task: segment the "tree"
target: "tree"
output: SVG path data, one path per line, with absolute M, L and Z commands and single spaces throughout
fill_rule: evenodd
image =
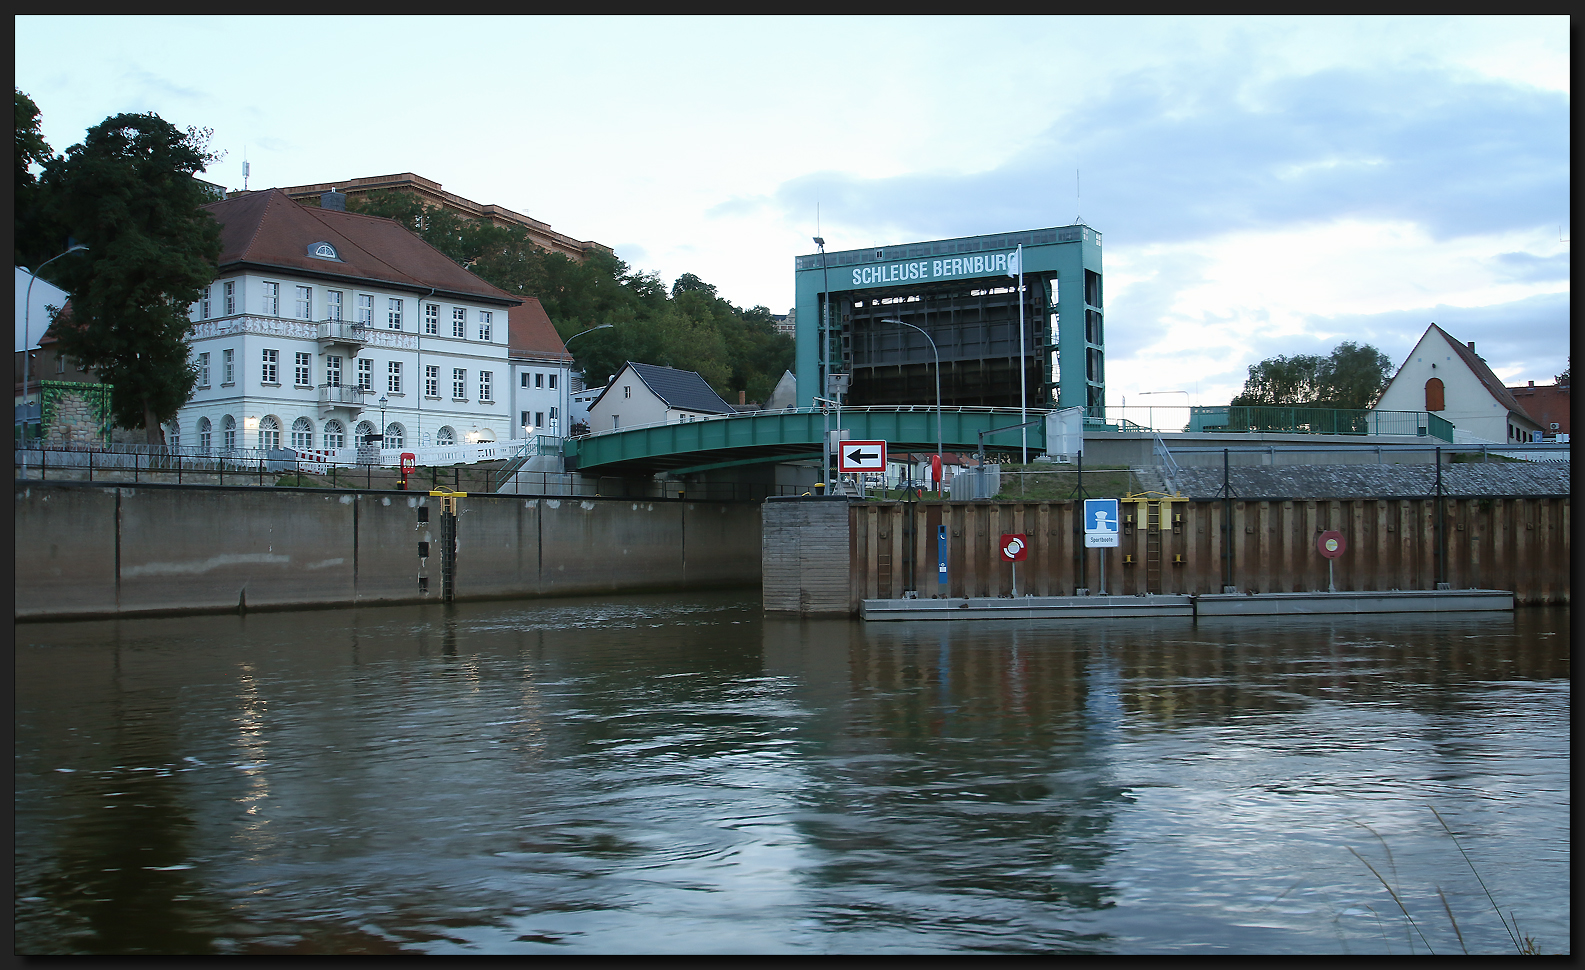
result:
M 1374 347 L 1345 341 L 1325 357 L 1314 355 L 1278 356 L 1250 366 L 1243 392 L 1231 401 L 1232 406 L 1296 406 L 1353 410 L 1371 408 L 1390 379 L 1391 360 Z
M 1570 383 L 1571 354 L 1566 360 L 1565 368 L 1561 374 L 1555 376 L 1555 383 L 1559 386 L 1568 387 Z
M 88 252 L 61 262 L 64 288 L 72 293 L 71 325 L 56 330 L 62 351 L 112 384 L 111 418 L 119 428 L 144 428 L 150 445 L 163 443 L 162 426 L 189 400 L 197 375 L 185 340 L 190 328 L 189 308 L 215 276 L 221 247 L 218 223 L 201 206 L 211 198 L 195 176 L 218 157 L 208 151 L 208 129 L 180 130 L 154 114 L 117 114 L 89 130 L 84 141 L 47 166 L 45 180 L 72 235 L 90 247 Z
M 18 88 L 16 92 L 14 249 L 16 266 L 36 267 L 64 249 L 66 235 L 52 217 L 48 196 L 33 169 L 45 166 L 55 157 L 42 135 L 39 109 L 29 97 Z

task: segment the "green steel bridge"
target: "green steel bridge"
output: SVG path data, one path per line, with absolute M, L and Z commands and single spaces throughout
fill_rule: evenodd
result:
M 839 427 L 836 409 L 799 408 L 776 411 L 761 411 L 686 423 L 642 426 L 602 432 L 567 440 L 563 446 L 569 469 L 611 475 L 684 474 L 745 465 L 820 458 L 824 433 Z M 875 406 L 841 409 L 841 426 L 851 440 L 886 440 L 889 454 L 935 452 L 937 445 L 937 410 L 932 406 Z M 1015 453 L 1022 447 L 1018 426 L 1024 421 L 1018 409 L 955 407 L 940 412 L 940 437 L 944 451 L 976 452 L 984 430 L 986 452 Z M 1028 426 L 1028 448 L 1036 453 L 1045 451 L 1044 421 Z M 1028 409 L 1029 420 L 1041 419 L 1048 409 Z
M 678 475 L 739 466 L 819 458 L 825 432 L 839 428 L 837 409 L 798 408 L 775 411 L 760 411 L 679 424 L 657 424 L 600 432 L 562 442 L 568 470 L 612 476 L 645 476 L 660 472 Z M 1452 443 L 1453 426 L 1436 415 L 1423 412 L 1383 412 L 1274 407 L 1268 408 L 1194 408 L 1188 431 L 1417 436 Z M 932 405 L 846 407 L 840 411 L 840 426 L 851 440 L 886 440 L 889 455 L 935 453 L 938 437 L 936 408 Z M 983 444 L 987 454 L 1017 455 L 1023 442 L 1019 427 L 1025 419 L 1017 408 L 950 407 L 941 409 L 939 434 L 944 452 L 973 453 Z M 1046 450 L 1046 408 L 1028 408 L 1027 446 L 1033 454 Z M 1085 432 L 1152 432 L 1126 418 L 1086 416 Z

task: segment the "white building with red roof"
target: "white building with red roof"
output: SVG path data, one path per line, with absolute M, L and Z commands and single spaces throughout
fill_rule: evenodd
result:
M 383 434 L 383 447 L 402 449 L 499 441 L 522 435 L 514 415 L 513 320 L 525 301 L 476 277 L 393 220 L 344 211 L 344 199 L 328 192 L 320 208 L 301 206 L 277 189 L 243 195 L 205 206 L 221 225 L 222 248 L 217 277 L 192 309 L 191 352 L 199 374 L 196 390 L 167 429 L 167 440 L 210 449 L 289 447 L 299 451 L 352 449 L 363 436 Z M 551 358 L 550 341 L 539 333 L 535 347 Z
M 1453 423 L 1456 443 L 1510 443 L 1531 440 L 1533 432 L 1543 430 L 1477 353 L 1473 343 L 1463 344 L 1432 323 L 1379 397 L 1376 409 L 1384 411 L 1429 411 Z

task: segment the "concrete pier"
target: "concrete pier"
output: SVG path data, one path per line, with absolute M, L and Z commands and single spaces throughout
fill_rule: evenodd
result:
M 980 597 L 937 599 L 869 599 L 863 601 L 861 615 L 865 620 L 950 620 L 1115 618 L 1149 616 L 1193 616 L 1194 608 L 1191 596 L 1180 594 L 1137 596 L 1033 596 L 1000 598 Z
M 1247 594 L 1156 594 L 1144 595 L 913 599 L 867 599 L 862 602 L 861 617 L 869 621 L 1116 618 L 1171 616 L 1281 616 L 1327 614 L 1476 612 L 1514 610 L 1514 597 L 1511 591 L 1469 589 L 1422 591 L 1354 591 Z
M 1511 591 L 1467 589 L 1463 590 L 1412 590 L 1235 594 L 1201 594 L 1195 597 L 1196 616 L 1304 615 L 1309 614 L 1457 612 L 1484 611 L 1513 611 L 1514 595 Z

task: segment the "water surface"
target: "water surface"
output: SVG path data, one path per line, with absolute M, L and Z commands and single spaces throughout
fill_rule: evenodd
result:
M 1515 951 L 1460 847 L 1495 898 L 1548 953 L 1568 949 L 1568 612 L 1562 608 L 1436 617 L 899 623 L 765 618 L 755 597 L 713 594 L 475 604 L 17 626 L 16 946 L 21 953 L 1246 953 L 1460 953 L 1443 896 L 1471 953 Z

